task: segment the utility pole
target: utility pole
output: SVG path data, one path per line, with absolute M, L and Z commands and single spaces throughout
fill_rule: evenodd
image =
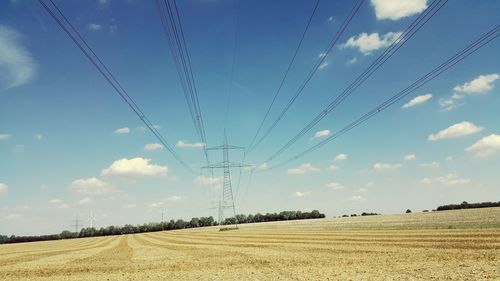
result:
M 95 217 L 93 213 L 93 209 L 91 209 L 90 216 L 88 220 L 87 221 L 89 222 L 89 226 L 90 228 L 94 228 Z
M 219 225 L 221 225 L 221 230 L 232 229 L 238 229 L 236 221 L 233 227 L 222 227 L 223 224 L 226 217 L 235 217 L 235 206 L 231 182 L 230 168 L 234 168 L 253 167 L 250 165 L 241 163 L 229 162 L 229 150 L 234 149 L 244 149 L 244 148 L 228 144 L 227 137 L 226 133 L 224 131 L 224 141 L 223 145 L 207 148 L 207 150 L 222 150 L 223 154 L 223 161 L 219 163 L 212 164 L 201 168 L 204 169 L 223 169 L 223 183 L 222 194 L 217 206 L 219 218 Z M 229 216 L 225 216 L 226 214 L 225 210 L 229 210 Z
M 73 222 L 75 223 L 72 225 L 71 226 L 75 227 L 75 233 L 78 233 L 81 228 L 82 224 L 81 226 L 80 221 L 78 215 L 77 213 L 76 218 Z

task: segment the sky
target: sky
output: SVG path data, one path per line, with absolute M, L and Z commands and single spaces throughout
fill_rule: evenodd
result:
M 61 9 L 177 153 L 195 173 L 185 170 L 148 130 L 36 1 L 13 0 L 0 2 L 0 233 L 21 235 L 55 233 L 70 228 L 77 216 L 86 227 L 91 209 L 96 217 L 96 227 L 160 221 L 162 212 L 166 219 L 218 216 L 213 204 L 221 196 L 222 171 L 200 172 L 205 163 L 203 148 L 222 144 L 225 128 L 230 144 L 247 147 L 256 131 L 291 59 L 316 1 L 240 1 L 223 0 L 177 0 L 207 136 L 206 145 L 198 139 L 154 1 L 129 0 L 55 1 Z M 408 1 L 366 0 L 304 90 L 268 137 L 244 158 L 242 151 L 230 150 L 230 160 L 255 165 L 255 171 L 233 169 L 231 174 L 237 213 L 276 212 L 284 210 L 319 210 L 329 216 L 364 212 L 395 213 L 433 209 L 442 204 L 499 200 L 500 144 L 500 38 L 494 41 L 377 116 L 314 152 L 274 169 L 269 168 L 323 140 L 412 83 L 499 23 L 500 1 L 450 1 L 409 41 L 346 100 L 289 149 L 268 163 L 262 163 L 298 132 L 377 58 L 431 2 L 424 0 Z M 352 9 L 353 1 L 327 1 L 321 0 L 290 72 L 264 126 L 267 129 L 298 88 Z M 221 151 L 212 151 L 209 156 L 213 162 L 221 161 Z M 226 120 L 228 95 L 231 100 Z

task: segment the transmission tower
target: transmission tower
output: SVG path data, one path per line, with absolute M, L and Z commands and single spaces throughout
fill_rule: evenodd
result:
M 223 182 L 221 198 L 218 202 L 218 206 L 211 209 L 218 209 L 219 221 L 220 226 L 221 224 L 221 229 L 228 229 L 231 227 L 222 227 L 224 222 L 225 218 L 235 217 L 235 206 L 232 189 L 230 172 L 230 168 L 234 168 L 253 167 L 250 165 L 241 163 L 229 162 L 229 150 L 236 149 L 244 149 L 244 148 L 228 144 L 227 137 L 226 133 L 224 131 L 224 143 L 223 145 L 207 148 L 207 150 L 222 150 L 223 154 L 223 161 L 219 163 L 215 163 L 201 168 L 204 169 L 223 169 Z M 232 228 L 237 228 L 237 223 L 235 222 Z
M 88 220 L 86 221 L 89 222 L 89 227 L 92 228 L 94 227 L 95 219 L 96 221 L 94 214 L 93 215 L 93 211 L 91 208 L 90 215 L 90 216 Z
M 75 233 L 78 233 L 82 226 L 83 226 L 80 222 L 78 215 L 76 215 L 76 219 L 72 222 L 74 222 L 73 225 L 70 226 L 75 227 Z

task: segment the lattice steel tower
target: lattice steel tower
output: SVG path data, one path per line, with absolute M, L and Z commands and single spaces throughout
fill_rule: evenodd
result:
M 225 221 L 226 217 L 227 218 L 235 217 L 236 213 L 235 210 L 235 206 L 231 182 L 230 168 L 236 168 L 251 167 L 251 165 L 241 163 L 229 162 L 229 150 L 234 149 L 244 149 L 244 148 L 228 144 L 227 137 L 226 133 L 224 131 L 224 143 L 223 145 L 207 148 L 207 150 L 223 150 L 223 161 L 219 163 L 212 164 L 201 168 L 204 169 L 223 169 L 223 179 L 222 194 L 221 198 L 218 203 L 219 224 L 222 225 Z M 237 228 L 237 223 L 234 223 L 233 226 Z M 226 212 L 227 209 L 230 212 Z

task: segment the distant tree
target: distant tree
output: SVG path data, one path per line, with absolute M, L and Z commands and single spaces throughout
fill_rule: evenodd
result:
M 412 212 L 409 208 L 408 210 L 407 208 L 406 213 L 412 213 Z

